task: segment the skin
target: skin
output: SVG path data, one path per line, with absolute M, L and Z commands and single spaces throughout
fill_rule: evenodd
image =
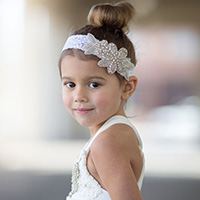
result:
M 99 128 L 111 117 L 117 115 L 125 116 L 124 107 L 125 102 L 135 91 L 137 84 L 137 78 L 134 76 L 130 77 L 129 81 L 125 80 L 122 86 L 115 74 L 111 75 L 107 73 L 106 69 L 98 66 L 96 60 L 81 60 L 73 56 L 67 56 L 63 58 L 61 65 L 63 102 L 69 112 L 78 122 L 78 123 L 89 128 L 92 138 Z M 89 172 L 109 194 L 112 200 L 143 200 L 137 184 L 141 172 L 143 161 L 138 145 L 137 139 L 133 131 L 129 126 L 122 124 L 117 124 L 110 127 L 99 135 L 94 141 L 87 158 L 87 167 Z

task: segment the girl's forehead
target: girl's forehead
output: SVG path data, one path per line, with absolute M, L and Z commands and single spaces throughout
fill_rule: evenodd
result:
M 61 66 L 61 71 L 63 75 L 66 74 L 74 74 L 78 73 L 85 74 L 98 74 L 104 76 L 109 76 L 109 75 L 104 67 L 99 67 L 97 64 L 97 60 L 83 60 L 78 58 L 74 56 L 65 56 L 62 61 Z
M 61 66 L 68 67 L 70 68 L 70 66 L 72 67 L 76 67 L 77 65 L 77 67 L 81 65 L 84 66 L 92 67 L 97 66 L 97 61 L 95 60 L 90 59 L 88 60 L 81 59 L 75 56 L 72 56 L 68 55 L 64 57 L 62 61 Z

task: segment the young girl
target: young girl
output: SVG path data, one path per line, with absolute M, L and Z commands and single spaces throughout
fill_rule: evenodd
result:
M 93 6 L 88 16 L 88 25 L 74 32 L 67 40 L 62 51 L 59 63 L 60 74 L 62 79 L 63 91 L 63 100 L 66 107 L 69 112 L 81 125 L 89 128 L 91 136 L 89 140 L 82 150 L 73 169 L 72 180 L 72 188 L 66 200 L 142 200 L 141 190 L 144 173 L 144 159 L 142 151 L 142 142 L 135 128 L 127 118 L 124 110 L 124 106 L 127 100 L 135 91 L 137 84 L 137 79 L 133 74 L 133 69 L 136 63 L 134 47 L 124 31 L 127 30 L 127 25 L 134 13 L 134 9 L 132 5 L 126 2 L 122 2 L 114 5 L 108 4 L 104 4 Z

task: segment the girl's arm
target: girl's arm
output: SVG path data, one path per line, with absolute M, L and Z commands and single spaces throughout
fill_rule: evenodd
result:
M 95 140 L 92 145 L 90 154 L 93 161 L 98 174 L 105 188 L 108 192 L 112 200 L 142 200 L 141 192 L 138 187 L 136 177 L 132 167 L 134 163 L 131 162 L 132 159 L 134 159 L 138 165 L 139 162 L 141 154 L 138 148 L 137 140 L 131 128 L 125 125 L 114 125 L 99 135 Z

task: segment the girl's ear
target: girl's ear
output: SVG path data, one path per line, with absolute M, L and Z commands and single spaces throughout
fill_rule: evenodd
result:
M 136 88 L 138 81 L 136 76 L 132 76 L 128 78 L 130 79 L 128 80 L 126 80 L 124 85 L 123 88 L 122 98 L 123 100 L 127 100 L 134 92 Z

